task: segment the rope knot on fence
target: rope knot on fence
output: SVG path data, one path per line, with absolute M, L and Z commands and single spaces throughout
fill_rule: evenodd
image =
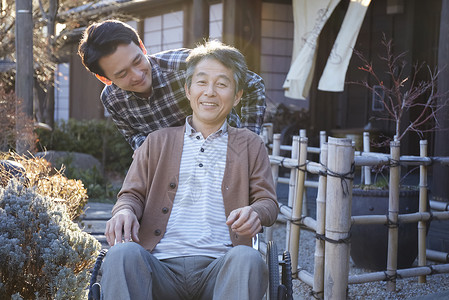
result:
M 382 281 L 396 281 L 396 279 L 402 279 L 402 276 L 396 272 L 396 271 L 395 269 L 394 274 L 390 275 L 387 272 L 389 271 L 384 271 L 385 279 Z
M 349 186 L 348 181 L 352 181 L 354 179 L 355 169 L 355 163 L 351 163 L 351 170 L 346 173 L 338 173 L 331 170 L 325 166 L 326 170 L 328 176 L 336 177 L 341 179 L 341 184 L 343 192 L 343 195 L 346 196 L 349 194 Z
M 390 158 L 390 161 L 388 165 L 390 168 L 397 167 L 401 166 L 400 165 L 400 161 L 395 159 Z
M 346 238 L 342 239 L 335 240 L 327 237 L 323 234 L 317 234 L 315 235 L 316 239 L 321 240 L 335 244 L 348 244 L 350 243 L 351 235 L 349 234 Z
M 384 225 L 389 228 L 395 228 L 399 227 L 399 222 L 395 222 L 391 220 L 388 213 L 386 215 L 387 221 Z

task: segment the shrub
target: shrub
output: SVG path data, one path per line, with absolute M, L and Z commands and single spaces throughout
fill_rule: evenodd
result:
M 54 201 L 65 205 L 68 214 L 70 219 L 74 220 L 83 213 L 83 209 L 87 202 L 88 198 L 87 192 L 83 184 L 80 180 L 69 179 L 63 175 L 62 170 L 57 170 L 51 167 L 49 163 L 44 158 L 32 157 L 26 157 L 13 152 L 4 155 L 3 159 L 9 159 L 19 163 L 24 167 L 26 174 L 27 181 L 23 183 L 26 187 L 36 187 L 36 191 L 41 195 L 50 197 Z M 8 181 L 4 179 L 10 177 L 1 166 L 0 169 L 0 186 L 5 187 Z
M 75 152 L 90 154 L 99 160 L 103 164 L 105 169 L 109 170 L 122 172 L 128 168 L 132 160 L 132 149 L 114 125 L 110 120 L 88 120 L 82 121 L 71 119 L 67 121 L 62 120 L 56 123 L 52 132 L 38 129 L 37 132 L 39 136 L 39 151 L 51 150 Z
M 89 282 L 89 275 L 87 271 L 93 264 L 96 256 L 101 246 L 95 238 L 84 232 L 70 219 L 65 206 L 57 203 L 48 197 L 39 194 L 36 187 L 28 188 L 15 179 L 10 181 L 6 188 L 0 188 L 0 298 L 4 299 L 21 297 L 25 299 L 83 299 L 85 295 L 85 290 Z

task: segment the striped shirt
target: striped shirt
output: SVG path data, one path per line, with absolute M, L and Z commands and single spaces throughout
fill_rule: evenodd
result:
M 131 92 L 123 90 L 113 84 L 104 88 L 101 95 L 101 100 L 105 108 L 109 113 L 118 128 L 133 149 L 137 149 L 143 142 L 149 133 L 161 128 L 183 125 L 186 117 L 192 113 L 189 102 L 185 95 L 184 87 L 185 81 L 186 65 L 185 61 L 190 51 L 189 49 L 175 49 L 147 56 L 152 68 L 152 92 L 149 98 L 142 98 Z M 241 108 L 240 115 L 233 109 L 228 117 L 228 123 L 235 127 L 245 127 L 259 134 L 262 126 L 266 106 L 265 99 L 265 89 L 263 80 L 260 76 L 248 70 L 244 93 L 241 100 Z
M 172 210 L 164 236 L 151 253 L 159 259 L 164 259 L 183 256 L 200 255 L 218 257 L 224 254 L 229 248 L 231 244 L 228 227 L 225 223 L 226 218 L 221 188 L 226 162 L 228 137 L 226 121 L 217 132 L 204 139 L 200 132 L 196 132 L 187 121 L 179 174 L 179 185 L 176 193 Z

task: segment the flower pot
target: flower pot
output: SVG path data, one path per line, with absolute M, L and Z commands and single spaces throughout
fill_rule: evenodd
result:
M 356 266 L 363 268 L 374 270 L 386 270 L 388 246 L 388 226 L 381 224 L 374 224 L 372 225 L 353 225 L 351 229 L 351 245 L 350 250 L 351 257 Z M 353 189 L 352 206 L 352 215 L 384 215 L 388 214 L 389 190 L 367 190 Z M 417 244 L 418 240 L 417 227 L 417 223 L 406 223 L 399 224 L 398 241 L 397 269 L 401 269 L 411 267 L 417 256 Z M 419 191 L 415 190 L 405 190 L 400 192 L 399 209 L 399 214 L 407 214 L 419 211 Z

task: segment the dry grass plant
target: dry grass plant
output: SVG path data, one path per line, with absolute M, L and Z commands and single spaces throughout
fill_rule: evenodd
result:
M 0 159 L 8 159 L 16 162 L 20 164 L 24 167 L 26 174 L 26 179 L 22 183 L 27 187 L 36 187 L 38 193 L 44 196 L 48 196 L 55 202 L 60 203 L 65 205 L 68 214 L 71 220 L 75 220 L 83 213 L 83 209 L 88 200 L 87 191 L 84 187 L 83 183 L 79 180 L 71 179 L 66 178 L 63 174 L 64 168 L 58 169 L 52 168 L 50 163 L 43 158 L 39 158 L 29 154 L 29 156 L 21 155 L 14 152 L 0 154 Z M 0 186 L 5 187 L 12 176 L 6 169 L 0 167 Z

